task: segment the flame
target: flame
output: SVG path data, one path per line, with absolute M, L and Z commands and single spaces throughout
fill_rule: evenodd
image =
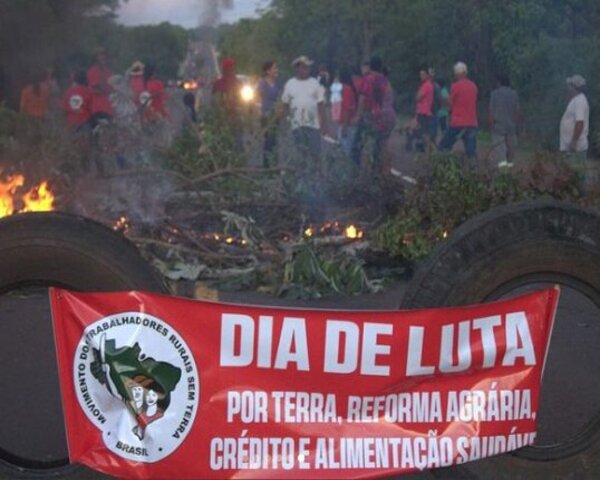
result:
M 347 238 L 352 239 L 359 239 L 363 238 L 364 232 L 358 228 L 353 225 L 348 225 L 345 229 L 344 233 Z
M 314 229 L 311 227 L 309 227 L 304 230 L 304 235 L 308 237 L 312 237 L 314 234 Z
M 17 175 L 13 176 L 9 176 L 5 182 L 0 182 L 0 217 L 4 217 L 14 213 L 14 197 L 17 189 L 24 185 L 24 177 L 21 175 Z
M 198 87 L 198 83 L 194 81 L 187 81 L 183 83 L 183 88 L 186 90 L 193 90 L 197 88 Z
M 228 237 L 225 239 L 225 243 L 227 243 L 229 245 L 233 244 L 235 240 L 233 237 Z
M 25 181 L 24 176 L 20 174 L 7 177 L 6 181 L 0 181 L 0 217 L 4 217 L 16 213 L 35 212 L 50 211 L 54 210 L 54 195 L 49 188 L 47 181 L 42 181 L 40 184 L 33 187 L 27 192 L 19 197 L 17 190 L 24 185 Z M 22 202 L 23 207 L 18 210 L 15 209 L 15 200 Z
M 448 231 L 444 230 L 442 233 L 442 238 L 445 239 L 448 237 Z
M 338 233 L 338 232 L 340 228 L 340 223 L 337 221 L 326 220 L 320 228 L 319 231 L 322 233 Z
M 22 197 L 25 207 L 19 212 L 41 212 L 54 210 L 54 194 L 49 190 L 47 181 L 42 181 L 38 186 L 34 187 Z
M 127 234 L 129 230 L 130 226 L 129 219 L 125 216 L 121 216 L 113 225 L 113 230 L 121 232 L 125 234 Z

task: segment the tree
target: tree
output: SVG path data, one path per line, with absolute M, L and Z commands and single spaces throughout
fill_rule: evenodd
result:
M 78 39 L 83 37 L 89 24 L 94 23 L 110 24 L 114 16 L 114 11 L 118 4 L 118 0 L 21 0 L 17 2 L 10 0 L 0 0 L 0 46 L 0 65 L 3 70 L 7 100 L 12 106 L 16 105 L 20 89 L 32 74 L 43 72 L 47 66 L 53 65 L 70 51 L 77 49 Z

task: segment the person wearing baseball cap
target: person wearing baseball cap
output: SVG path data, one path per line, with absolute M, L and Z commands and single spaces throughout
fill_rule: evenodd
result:
M 294 141 L 299 150 L 307 154 L 314 160 L 318 172 L 320 168 L 321 142 L 321 133 L 325 129 L 324 89 L 315 78 L 310 76 L 310 69 L 313 63 L 307 56 L 303 55 L 293 60 L 292 65 L 295 71 L 295 76 L 287 81 L 284 87 L 282 95 L 283 111 L 289 120 Z
M 296 67 L 300 65 L 304 65 L 309 67 L 313 65 L 313 61 L 310 60 L 307 56 L 303 55 L 298 57 L 292 61 L 292 67 L 296 68 Z
M 221 63 L 221 76 L 213 82 L 212 89 L 213 100 L 221 106 L 231 122 L 236 119 L 239 106 L 239 93 L 242 87 L 241 83 L 236 76 L 236 63 L 233 58 L 225 57 Z
M 590 110 L 588 101 L 585 94 L 586 80 L 579 73 L 567 78 L 566 81 L 570 98 L 560 123 L 560 150 L 565 153 L 569 154 L 570 158 L 584 160 L 586 157 L 588 148 L 589 118 Z

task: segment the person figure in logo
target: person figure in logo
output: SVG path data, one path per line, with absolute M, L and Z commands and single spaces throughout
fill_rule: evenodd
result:
M 146 407 L 144 412 L 139 415 L 138 421 L 145 428 L 151 423 L 160 418 L 164 415 L 164 410 L 161 406 L 160 401 L 164 399 L 164 394 L 160 392 L 160 387 L 155 383 L 153 383 L 151 388 L 146 391 L 145 398 L 145 403 Z
M 134 383 L 132 387 L 130 387 L 131 397 L 130 403 L 134 411 L 139 414 L 143 411 L 144 403 L 144 388 L 140 385 Z
M 105 385 L 108 393 L 122 402 L 131 416 L 134 424 L 131 431 L 138 439 L 143 440 L 147 426 L 151 423 L 161 418 L 170 405 L 171 395 L 181 378 L 181 369 L 162 361 L 143 355 L 139 343 L 117 347 L 114 339 L 106 339 L 104 332 L 100 337 L 97 348 L 92 349 L 95 359 L 90 365 L 91 373 L 101 384 Z

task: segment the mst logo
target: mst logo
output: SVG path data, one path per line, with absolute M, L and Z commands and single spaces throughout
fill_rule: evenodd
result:
M 152 316 L 136 312 L 127 312 L 103 318 L 86 328 L 76 350 L 74 368 L 75 389 L 80 406 L 94 425 L 102 431 L 104 442 L 108 449 L 125 459 L 145 462 L 156 462 L 171 454 L 180 445 L 191 429 L 197 411 L 199 391 L 198 372 L 190 349 L 178 333 L 164 321 Z

